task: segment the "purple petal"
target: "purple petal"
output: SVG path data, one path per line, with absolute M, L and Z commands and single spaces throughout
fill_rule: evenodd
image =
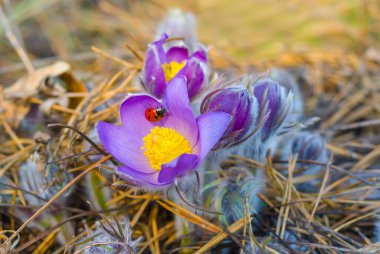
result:
M 229 125 L 232 117 L 228 114 L 223 112 L 210 112 L 197 117 L 197 122 L 199 131 L 200 141 L 199 139 L 200 145 L 200 152 L 199 150 L 200 161 L 204 159 L 209 151 L 211 150 L 220 139 Z
M 157 51 L 161 64 L 165 63 L 166 61 L 166 56 L 163 45 L 165 45 L 164 44 L 168 38 L 168 36 L 167 34 L 163 34 L 160 39 L 156 41 L 153 43 L 151 44 L 154 45 L 156 47 Z
M 173 61 L 178 62 L 176 63 L 181 63 L 186 60 L 187 60 L 189 56 L 188 51 L 186 48 L 182 47 L 171 47 L 166 53 L 166 62 L 169 63 Z
M 205 82 L 205 77 L 206 69 L 205 65 L 195 58 L 190 58 L 187 62 L 184 68 L 179 71 L 177 75 L 178 76 L 185 76 L 187 80 L 187 88 L 189 97 L 191 98 L 197 95 L 200 90 Z
M 198 46 L 198 50 L 197 51 L 193 53 L 191 57 L 197 58 L 199 60 L 204 63 L 207 63 L 207 54 L 205 49 L 203 45 L 199 44 Z
M 251 125 L 251 115 L 252 98 L 246 89 L 242 87 L 229 87 L 215 91 L 205 98 L 201 113 L 208 112 L 224 112 L 231 115 L 232 119 L 231 124 L 226 132 L 225 131 L 224 137 L 235 135 L 234 139 L 238 139 L 244 136 L 248 132 Z
M 185 78 L 181 77 L 174 77 L 169 83 L 167 88 L 164 102 L 168 111 L 167 116 L 167 120 L 164 127 L 168 127 L 172 128 L 184 136 L 189 142 L 193 146 L 197 143 L 198 137 L 197 124 L 191 109 L 190 104 L 189 98 L 187 93 L 186 82 Z
M 268 110 L 269 116 L 266 121 L 261 131 L 264 139 L 267 139 L 271 133 L 277 132 L 284 122 L 292 106 L 292 98 L 284 87 L 280 86 L 278 82 L 270 79 L 264 79 L 257 82 L 253 87 L 253 92 L 255 97 L 256 97 L 260 107 L 260 110 L 263 110 L 265 104 L 268 103 Z M 285 98 L 288 96 L 289 100 Z
M 137 133 L 141 138 L 148 134 L 153 127 L 158 126 L 162 126 L 166 120 L 166 117 L 161 120 L 162 121 L 154 122 L 148 121 L 145 116 L 145 111 L 149 108 L 163 107 L 161 103 L 152 97 L 147 95 L 138 95 L 132 95 L 126 98 L 122 103 L 120 107 L 120 115 L 121 121 L 123 125 L 128 131 Z
M 159 98 L 161 98 L 166 88 L 166 82 L 164 72 L 162 68 L 162 64 L 166 62 L 166 56 L 163 48 L 163 44 L 167 38 L 164 36 L 159 40 L 150 45 L 146 54 L 144 65 L 144 84 L 143 84 L 145 88 L 148 92 L 153 94 Z
M 143 152 L 140 148 L 143 146 L 142 138 L 134 133 L 127 130 L 122 126 L 117 126 L 100 121 L 97 125 L 97 129 L 99 138 L 105 149 L 119 161 L 125 165 L 133 168 L 140 172 L 149 173 L 156 171 L 151 168 L 150 164 L 143 154 Z
M 264 126 L 265 129 L 270 129 L 270 127 L 274 125 L 275 120 L 280 108 L 281 104 L 280 90 L 281 88 L 279 84 L 277 82 L 268 80 L 262 80 L 264 81 L 259 81 L 257 85 L 254 86 L 254 94 L 257 99 L 260 106 L 264 105 L 263 104 L 263 101 L 268 102 L 269 109 L 270 111 L 269 116 Z
M 162 166 L 161 170 L 159 171 L 158 178 L 158 182 L 163 183 L 161 182 L 166 182 L 166 183 L 170 182 L 172 183 L 176 177 L 185 173 L 186 171 L 191 170 L 195 168 L 199 160 L 199 159 L 198 155 L 194 154 L 183 154 L 174 160 Z
M 148 189 L 153 190 L 161 189 L 169 186 L 172 183 L 167 183 L 161 182 L 161 184 L 158 180 L 158 175 L 159 171 L 156 171 L 152 173 L 148 174 L 141 173 L 134 170 L 128 167 L 124 166 L 120 166 L 116 170 L 119 176 L 126 180 L 131 184 L 136 186 L 141 187 Z

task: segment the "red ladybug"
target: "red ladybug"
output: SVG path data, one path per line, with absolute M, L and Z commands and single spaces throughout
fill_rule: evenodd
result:
M 151 122 L 157 122 L 161 120 L 165 115 L 167 110 L 161 107 L 157 107 L 155 108 L 150 108 L 146 109 L 145 114 L 146 119 Z

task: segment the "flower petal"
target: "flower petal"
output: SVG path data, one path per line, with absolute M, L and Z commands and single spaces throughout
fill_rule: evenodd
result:
M 148 121 L 145 116 L 145 111 L 150 108 L 162 107 L 162 104 L 151 96 L 141 94 L 139 95 L 131 95 L 126 98 L 122 103 L 120 107 L 120 115 L 121 121 L 123 125 L 128 131 L 138 133 L 141 138 L 148 134 L 153 127 L 158 126 L 162 126 L 166 120 L 165 116 L 161 121 L 155 122 Z
M 166 127 L 172 128 L 184 136 L 189 142 L 193 146 L 197 143 L 198 137 L 198 131 L 196 121 L 191 109 L 190 103 L 187 91 L 186 84 L 186 79 L 182 77 L 175 77 L 170 82 L 166 91 L 164 103 L 168 111 L 165 126 Z
M 189 55 L 188 52 L 187 48 L 181 47 L 171 47 L 166 53 L 166 62 L 169 63 L 173 61 L 174 61 L 178 63 L 182 63 L 183 61 L 187 60 Z
M 205 83 L 206 75 L 206 68 L 205 64 L 200 61 L 196 58 L 192 57 L 187 62 L 183 69 L 182 69 L 178 72 L 177 76 L 185 76 L 187 81 L 187 87 L 189 98 L 196 96 L 201 89 L 204 83 Z
M 148 174 L 141 173 L 134 170 L 128 167 L 124 166 L 120 166 L 116 170 L 119 176 L 124 179 L 132 185 L 139 187 L 142 187 L 151 190 L 155 190 L 162 189 L 169 186 L 172 183 L 168 183 L 162 182 L 163 183 L 158 182 L 157 177 L 158 179 L 158 171 Z
M 159 40 L 150 45 L 146 54 L 144 65 L 144 84 L 143 82 L 144 87 L 148 92 L 153 94 L 159 98 L 162 97 L 166 88 L 166 82 L 164 72 L 162 68 L 162 64 L 166 62 L 166 56 L 163 47 L 163 45 L 167 38 L 164 34 L 163 37 Z
M 223 112 L 209 112 L 198 117 L 197 120 L 198 127 L 200 140 L 199 139 L 200 147 L 199 155 L 200 157 L 200 161 L 204 159 L 209 151 L 211 150 L 220 139 L 229 125 L 232 117 L 228 114 Z
M 279 83 L 271 79 L 267 78 L 258 81 L 253 87 L 253 93 L 255 97 L 256 97 L 260 107 L 260 111 L 264 109 L 264 105 L 267 104 L 268 106 L 268 110 L 267 112 L 269 115 L 265 122 L 263 127 L 261 130 L 262 139 L 265 140 L 276 133 L 278 133 L 283 126 L 287 119 L 288 115 L 291 110 L 293 106 L 293 92 L 288 92 L 286 88 L 281 86 Z
M 167 34 L 163 34 L 160 39 L 152 43 L 152 45 L 154 45 L 156 47 L 157 51 L 161 64 L 165 63 L 166 61 L 166 56 L 163 45 L 165 44 L 167 39 L 168 39 L 168 35 Z
M 159 171 L 158 178 L 158 182 L 162 183 L 163 182 L 173 182 L 175 178 L 176 177 L 180 175 L 185 173 L 186 171 L 191 170 L 195 168 L 199 160 L 199 159 L 198 155 L 194 154 L 183 154 L 174 160 L 162 166 L 161 170 Z
M 137 134 L 127 130 L 122 126 L 117 126 L 100 121 L 97 125 L 97 129 L 99 138 L 105 149 L 119 161 L 125 165 L 134 169 L 140 172 L 149 173 L 156 171 L 151 168 L 150 164 L 143 154 L 143 152 L 140 148 L 143 146 L 142 138 Z
M 207 63 L 207 55 L 205 47 L 201 44 L 199 44 L 197 45 L 198 49 L 197 51 L 193 53 L 191 57 L 192 57 L 196 58 L 202 62 Z

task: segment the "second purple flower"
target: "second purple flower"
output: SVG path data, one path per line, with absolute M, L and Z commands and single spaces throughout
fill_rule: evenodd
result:
M 205 50 L 201 47 L 193 53 L 186 46 L 175 46 L 165 49 L 164 44 L 168 41 L 168 37 L 165 33 L 161 38 L 149 45 L 146 55 L 143 72 L 143 86 L 147 91 L 158 98 L 162 98 L 169 83 L 174 77 L 186 77 L 188 95 L 190 99 L 198 94 L 207 78 L 207 59 Z

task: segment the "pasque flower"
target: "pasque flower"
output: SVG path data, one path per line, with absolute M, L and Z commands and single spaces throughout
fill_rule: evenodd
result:
M 255 211 L 259 211 L 263 205 L 262 201 L 260 199 L 257 194 L 261 192 L 265 184 L 265 179 L 261 171 L 254 174 L 243 169 L 238 169 L 244 173 L 244 180 L 236 180 L 238 178 L 239 172 L 230 172 L 230 178 L 235 180 L 231 180 L 230 179 L 220 182 L 217 187 L 216 194 L 214 198 L 217 209 L 223 212 L 225 221 L 229 224 L 231 224 L 240 219 L 244 217 L 244 208 L 247 202 L 250 214 Z
M 298 154 L 298 160 L 308 160 L 326 163 L 328 158 L 327 157 L 326 142 L 319 134 L 307 132 L 299 132 L 290 143 L 291 145 L 290 149 L 293 154 Z
M 252 87 L 253 93 L 257 100 L 259 105 L 260 111 L 265 110 L 267 115 L 267 118 L 261 130 L 261 138 L 264 142 L 270 138 L 276 136 L 281 130 L 292 109 L 293 105 L 293 93 L 288 91 L 285 87 L 280 86 L 278 82 L 268 78 L 264 78 L 256 82 Z
M 57 165 L 53 163 L 46 165 L 46 155 L 41 147 L 39 152 L 33 153 L 25 162 L 20 165 L 18 173 L 18 186 L 27 204 L 25 207 L 21 206 L 14 209 L 14 216 L 21 221 L 25 221 L 33 215 L 39 207 L 43 206 L 48 201 L 52 199 L 72 178 L 68 172 L 59 170 Z M 55 225 L 59 224 L 67 218 L 66 210 L 59 210 L 59 207 L 64 206 L 67 202 L 69 195 L 72 193 L 73 187 L 54 201 L 54 205 L 46 209 L 43 215 L 37 216 L 29 225 L 30 228 L 45 231 Z M 70 222 L 61 225 L 60 230 L 55 240 L 64 245 L 73 236 L 74 228 Z M 0 191 L 3 183 L 7 189 L 16 185 L 5 176 L 0 179 Z M 9 204 L 13 204 L 12 197 L 7 195 L 3 201 Z M 1 195 L 0 200 L 1 203 Z
M 312 133 L 304 131 L 296 134 L 287 142 L 287 146 L 284 147 L 282 155 L 282 159 L 289 160 L 290 154 L 297 155 L 297 160 L 301 160 L 313 161 L 321 163 L 328 163 L 328 156 L 325 139 L 316 133 Z M 321 170 L 325 169 L 325 166 L 323 166 L 305 163 L 297 163 L 298 166 L 305 167 L 306 170 L 301 174 L 308 175 L 317 174 L 321 172 Z M 314 180 L 302 184 L 297 187 L 303 191 L 313 191 L 317 190 L 317 185 L 320 184 L 320 180 Z
M 43 205 L 46 201 L 50 199 L 71 180 L 71 176 L 66 171 L 60 172 L 56 164 L 50 164 L 48 169 L 44 169 L 42 165 L 43 161 L 39 154 L 35 153 L 24 163 L 20 166 L 19 173 L 19 177 L 20 187 L 24 190 L 29 191 L 26 193 L 24 193 L 24 197 L 27 199 L 29 204 L 34 205 Z M 66 201 L 72 190 L 67 192 L 56 200 L 55 204 L 64 204 Z M 29 194 L 31 193 L 36 195 Z
M 201 48 L 193 53 L 185 46 L 175 46 L 165 49 L 163 44 L 167 43 L 168 38 L 168 34 L 163 34 L 161 38 L 150 45 L 147 51 L 144 64 L 143 72 L 143 86 L 147 91 L 158 98 L 162 98 L 168 85 L 173 78 L 182 76 L 186 77 L 188 94 L 190 98 L 196 96 L 201 89 L 207 78 L 207 58 L 205 50 Z
M 293 75 L 289 72 L 284 69 L 275 68 L 270 71 L 269 76 L 274 80 L 278 82 L 279 84 L 287 89 L 292 92 L 294 97 L 293 102 L 293 106 L 292 111 L 290 114 L 290 120 L 294 122 L 299 120 L 303 117 L 304 111 L 303 98 L 301 90 L 298 83 Z
M 120 111 L 122 126 L 116 126 L 100 121 L 97 126 L 99 138 L 105 149 L 124 165 L 117 167 L 117 172 L 133 184 L 149 189 L 163 188 L 171 185 L 177 176 L 181 176 L 188 171 L 195 169 L 219 140 L 230 123 L 231 116 L 223 112 L 211 112 L 195 118 L 192 112 L 187 91 L 185 78 L 174 77 L 169 84 L 162 102 L 148 95 L 131 95 L 121 104 Z M 151 115 L 158 112 L 161 114 Z
M 201 107 L 201 113 L 222 111 L 231 115 L 232 119 L 230 124 L 220 141 L 218 142 L 218 146 L 225 147 L 230 147 L 238 144 L 249 138 L 253 133 L 257 116 L 258 107 L 256 99 L 254 98 L 244 86 L 232 85 L 232 86 L 216 90 L 207 95 L 202 102 Z M 243 79 L 238 82 L 242 82 L 246 79 Z

